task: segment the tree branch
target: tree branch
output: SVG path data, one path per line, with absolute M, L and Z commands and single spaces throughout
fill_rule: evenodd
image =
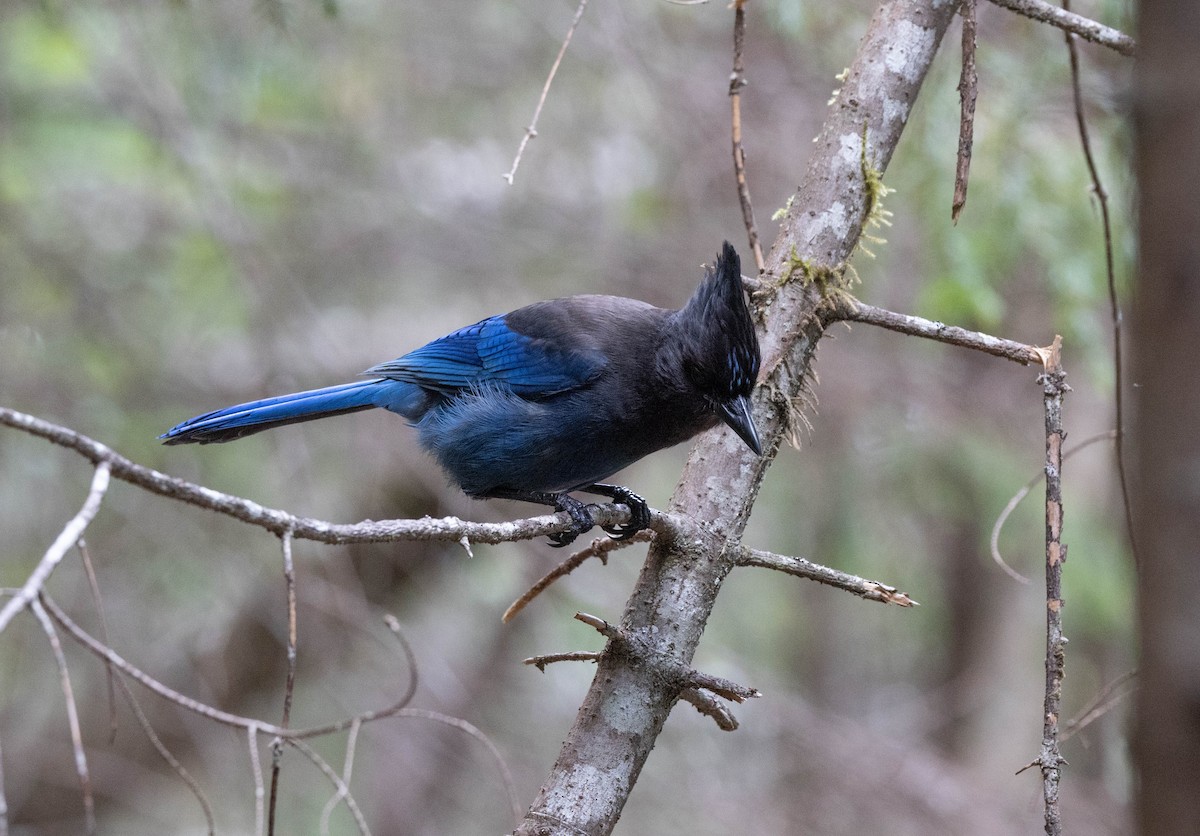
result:
M 1050 4 L 1044 0 L 991 0 L 994 4 L 1041 22 L 1047 23 L 1097 44 L 1113 49 L 1123 55 L 1133 57 L 1136 52 L 1136 43 L 1134 39 L 1113 28 Z
M 339 524 L 297 516 L 286 511 L 264 507 L 255 502 L 198 485 L 134 463 L 105 445 L 72 430 L 8 408 L 0 407 L 0 424 L 19 429 L 75 451 L 96 465 L 105 464 L 113 477 L 138 486 L 153 493 L 217 512 L 265 529 L 280 536 L 289 531 L 293 537 L 335 545 L 405 541 L 444 541 L 498 543 L 532 539 L 566 530 L 573 523 L 565 512 L 500 523 L 480 523 L 464 521 L 456 517 L 364 521 L 353 524 Z M 592 513 L 598 526 L 629 522 L 629 512 L 623 506 L 602 503 Z M 687 527 L 677 517 L 652 510 L 651 529 L 659 533 L 673 536 Z
M 771 569 L 811 580 L 848 591 L 864 599 L 906 607 L 920 606 L 918 602 L 894 587 L 839 571 L 798 557 L 780 555 L 743 547 L 736 565 Z

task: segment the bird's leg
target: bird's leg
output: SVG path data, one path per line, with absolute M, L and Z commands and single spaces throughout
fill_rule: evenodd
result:
M 596 483 L 581 489 L 587 492 L 605 496 L 628 507 L 631 515 L 630 523 L 602 527 L 614 540 L 625 540 L 649 526 L 651 520 L 650 509 L 644 498 L 624 486 Z
M 568 513 L 572 520 L 572 528 L 548 536 L 553 547 L 563 547 L 569 545 L 581 534 L 586 532 L 596 525 L 589 509 L 596 507 L 582 502 L 566 493 L 557 493 L 538 491 L 523 491 L 505 488 L 496 488 L 481 496 L 517 500 L 552 506 L 555 510 Z M 590 491 L 612 496 L 602 491 Z

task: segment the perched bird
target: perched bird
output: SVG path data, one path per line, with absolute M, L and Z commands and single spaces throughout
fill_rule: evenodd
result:
M 589 506 L 568 494 L 573 490 L 602 495 L 629 506 L 632 521 L 604 529 L 621 540 L 650 524 L 647 502 L 629 489 L 600 481 L 652 452 L 680 443 L 723 421 L 756 453 L 762 451 L 748 403 L 760 367 L 760 351 L 743 291 L 738 253 L 728 242 L 690 300 L 680 310 L 668 310 L 625 297 L 582 295 L 540 302 L 483 320 L 365 371 L 363 380 L 260 400 L 207 413 L 183 422 L 159 437 L 169 444 L 225 442 L 274 427 L 378 407 L 402 415 L 417 431 L 419 441 L 463 491 L 472 497 L 517 499 L 548 505 L 571 514 L 573 528 L 550 537 L 556 546 L 564 546 L 595 525 Z

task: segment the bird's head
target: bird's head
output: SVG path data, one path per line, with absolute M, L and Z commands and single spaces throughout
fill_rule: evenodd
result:
M 683 343 L 683 370 L 690 384 L 698 390 L 715 412 L 757 455 L 761 455 L 761 444 L 750 413 L 749 397 L 756 383 L 760 365 L 760 353 L 754 326 L 743 291 L 739 256 L 732 245 L 725 242 L 714 266 L 706 267 L 704 278 L 694 295 L 678 314 Z

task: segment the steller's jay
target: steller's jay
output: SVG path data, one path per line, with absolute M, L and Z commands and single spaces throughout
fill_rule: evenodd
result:
M 681 310 L 667 310 L 625 297 L 582 295 L 536 303 L 465 327 L 400 357 L 367 369 L 363 380 L 235 405 L 187 420 L 160 436 L 168 444 L 225 442 L 274 427 L 377 407 L 399 414 L 417 429 L 419 441 L 468 496 L 523 499 L 570 513 L 573 528 L 550 538 L 562 547 L 595 525 L 590 508 L 567 492 L 578 490 L 605 496 L 629 506 L 632 522 L 604 529 L 621 540 L 650 524 L 646 501 L 628 489 L 599 481 L 652 452 L 686 440 L 723 421 L 758 455 L 762 450 L 747 402 L 760 368 L 759 348 L 742 287 L 739 255 L 728 242 L 692 297 Z

